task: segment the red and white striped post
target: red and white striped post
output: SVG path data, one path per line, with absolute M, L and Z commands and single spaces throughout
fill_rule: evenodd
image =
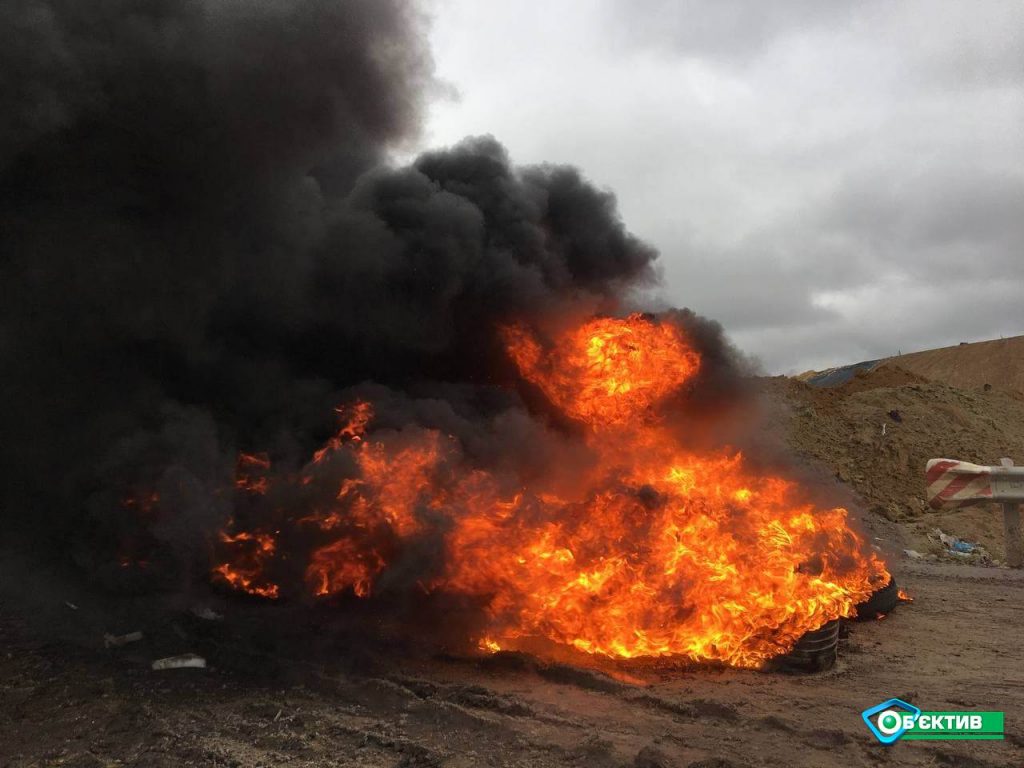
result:
M 1015 467 L 1012 460 L 1003 457 L 1000 466 L 982 466 L 951 459 L 932 459 L 926 465 L 926 476 L 928 503 L 934 509 L 954 508 L 988 502 L 1002 502 L 1007 565 L 1017 568 L 1024 566 L 1024 549 L 1019 505 L 1024 499 L 1024 467 Z

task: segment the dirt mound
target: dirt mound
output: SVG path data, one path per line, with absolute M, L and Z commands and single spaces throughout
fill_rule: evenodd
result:
M 870 371 L 861 370 L 849 381 L 837 388 L 844 396 L 873 389 L 902 387 L 912 385 L 922 385 L 928 382 L 927 378 L 892 364 L 886 364 Z
M 1024 335 L 1009 338 L 966 344 L 902 355 L 882 363 L 882 368 L 898 367 L 926 378 L 964 389 L 982 388 L 986 386 L 1018 392 L 1024 392 Z
M 794 379 L 775 378 L 762 381 L 766 397 L 775 404 L 779 428 L 798 453 L 827 467 L 837 478 L 851 487 L 871 512 L 900 523 L 921 542 L 925 533 L 938 526 L 944 531 L 984 545 L 996 558 L 1003 558 L 1001 512 L 993 505 L 941 513 L 932 513 L 925 502 L 924 466 L 930 458 L 946 457 L 992 465 L 1005 455 L 1024 465 L 1024 396 L 994 388 L 966 390 L 927 380 L 916 373 L 889 365 L 859 375 L 843 386 L 830 389 L 816 388 Z

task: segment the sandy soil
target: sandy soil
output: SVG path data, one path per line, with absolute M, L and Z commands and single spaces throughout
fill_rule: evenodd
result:
M 971 343 L 902 355 L 886 361 L 883 366 L 897 366 L 932 380 L 936 380 L 963 389 L 978 389 L 988 385 L 1008 391 L 1024 392 L 1024 335 L 1007 338 Z
M 915 562 L 901 564 L 897 576 L 916 598 L 882 620 L 853 625 L 836 669 L 809 676 L 729 670 L 631 670 L 629 678 L 513 657 L 484 661 L 464 659 L 380 660 L 360 670 L 342 659 L 311 664 L 301 658 L 242 659 L 231 653 L 210 653 L 210 669 L 152 672 L 145 644 L 109 650 L 38 638 L 29 619 L 5 604 L 0 609 L 0 697 L 0 766 L 272 766 L 276 765 L 447 766 L 686 766 L 690 767 L 880 765 L 995 767 L 1024 764 L 1024 650 L 1024 572 Z M 1001 742 L 907 742 L 884 748 L 869 735 L 858 713 L 893 695 L 933 710 L 993 709 L 1006 711 L 1008 739 Z

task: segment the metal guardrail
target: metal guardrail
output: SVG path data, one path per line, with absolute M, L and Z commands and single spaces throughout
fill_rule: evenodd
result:
M 998 502 L 1002 503 L 1006 556 L 1006 562 L 1010 567 L 1019 568 L 1024 566 L 1024 543 L 1021 526 L 1020 505 L 1024 500 L 1024 467 L 1016 467 L 1011 459 L 1003 457 L 999 466 L 986 466 L 950 459 L 931 459 L 926 466 L 926 476 L 928 503 L 934 509 L 957 508 L 981 503 Z

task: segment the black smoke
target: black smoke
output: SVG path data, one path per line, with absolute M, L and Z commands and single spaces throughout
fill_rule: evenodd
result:
M 333 409 L 355 386 L 376 387 L 382 424 L 409 418 L 459 436 L 474 462 L 495 463 L 498 445 L 532 445 L 511 464 L 527 473 L 545 460 L 545 427 L 532 422 L 506 383 L 510 372 L 495 343 L 496 323 L 550 313 L 615 311 L 629 288 L 653 281 L 655 252 L 624 230 L 613 197 L 565 166 L 513 167 L 501 144 L 487 136 L 423 155 L 406 168 L 387 164 L 388 153 L 416 139 L 423 104 L 435 85 L 420 9 L 401 0 L 277 0 L 247 3 L 225 0 L 13 0 L 0 9 L 0 334 L 0 447 L 5 531 L 50 543 L 98 573 L 111 552 L 159 549 L 179 574 L 206 563 L 211 535 L 238 511 L 218 489 L 230 483 L 237 450 L 265 450 L 278 462 L 299 462 L 334 429 Z M 161 514 L 139 514 L 149 493 L 160 494 Z M 718 350 L 721 336 L 714 330 L 702 345 Z

